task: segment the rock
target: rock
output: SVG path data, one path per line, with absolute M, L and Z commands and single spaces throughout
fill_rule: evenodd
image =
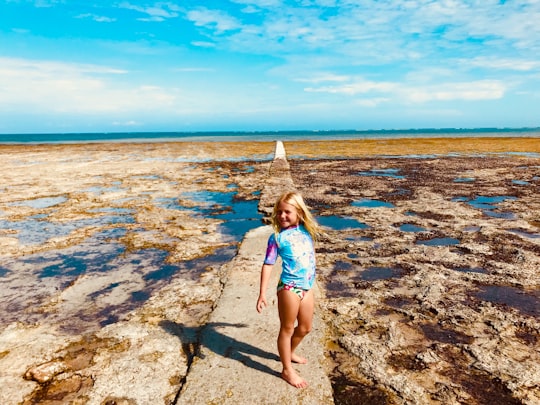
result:
M 45 383 L 49 381 L 59 374 L 63 373 L 69 369 L 68 365 L 62 361 L 51 361 L 49 362 L 43 363 L 32 367 L 25 372 L 24 378 L 28 380 L 33 380 L 41 384 Z

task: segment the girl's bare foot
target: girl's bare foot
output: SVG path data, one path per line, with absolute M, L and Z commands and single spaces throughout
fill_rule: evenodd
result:
M 300 364 L 307 364 L 308 360 L 307 359 L 297 355 L 293 353 L 291 356 L 291 358 L 292 362 Z
M 282 378 L 287 382 L 293 386 L 297 388 L 304 388 L 308 386 L 308 383 L 302 378 L 293 370 L 289 370 L 283 370 L 281 374 Z

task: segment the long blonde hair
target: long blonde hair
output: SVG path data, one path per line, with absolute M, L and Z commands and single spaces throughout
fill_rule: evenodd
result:
M 280 203 L 283 202 L 292 205 L 297 209 L 300 221 L 300 222 L 305 228 L 315 242 L 322 233 L 322 231 L 320 227 L 309 210 L 302 197 L 298 192 L 286 192 L 278 198 L 274 206 L 271 218 L 271 224 L 276 234 L 280 232 L 281 230 L 278 219 L 278 208 Z

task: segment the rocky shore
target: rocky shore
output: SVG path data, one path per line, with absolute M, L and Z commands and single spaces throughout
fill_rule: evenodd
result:
M 345 224 L 342 229 L 329 231 L 319 250 L 319 273 L 325 289 L 325 313 L 335 337 L 328 353 L 337 363 L 332 373 L 336 402 L 363 404 L 533 404 L 540 403 L 540 270 L 540 198 L 540 159 L 534 158 L 485 157 L 457 157 L 382 160 L 370 158 L 346 161 L 295 161 L 290 164 L 294 180 L 320 215 L 339 216 L 362 222 L 363 230 Z
M 535 404 L 540 402 L 540 199 L 540 145 L 537 139 L 502 140 L 431 140 L 362 142 L 285 142 L 287 160 L 273 167 L 274 142 L 0 146 L 0 288 L 0 385 L 0 401 L 4 404 L 172 404 L 181 402 L 181 392 L 200 349 L 201 334 L 223 292 L 232 262 L 245 231 L 261 225 L 272 201 L 285 176 L 302 193 L 328 231 L 318 245 L 320 312 L 328 330 L 325 353 L 335 404 Z

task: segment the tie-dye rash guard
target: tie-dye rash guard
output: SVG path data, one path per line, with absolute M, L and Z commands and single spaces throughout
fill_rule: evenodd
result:
M 316 263 L 315 262 L 315 253 L 312 238 L 305 228 L 301 225 L 289 228 L 278 233 L 276 242 L 276 235 L 272 234 L 269 238 L 264 264 L 274 265 L 279 255 L 282 259 L 282 271 L 280 280 L 285 284 L 307 290 L 311 289 L 314 284 Z

